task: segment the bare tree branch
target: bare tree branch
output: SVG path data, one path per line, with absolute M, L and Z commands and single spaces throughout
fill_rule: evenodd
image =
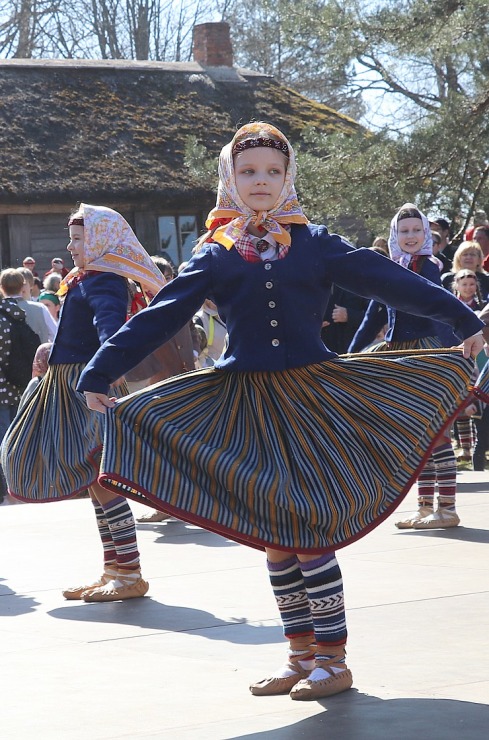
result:
M 385 84 L 387 89 L 400 94 L 416 103 L 427 111 L 434 112 L 437 110 L 438 106 L 432 103 L 439 103 L 440 99 L 433 95 L 421 95 L 409 89 L 396 81 L 383 64 L 376 57 L 363 55 L 357 57 L 357 61 L 366 68 L 377 73 Z

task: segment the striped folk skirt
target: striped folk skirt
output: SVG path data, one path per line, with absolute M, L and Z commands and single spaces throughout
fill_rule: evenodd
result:
M 104 416 L 88 409 L 83 394 L 74 390 L 85 364 L 51 365 L 47 373 L 28 401 L 19 411 L 6 434 L 2 444 L 1 461 L 7 481 L 9 492 L 17 499 L 32 502 L 43 502 L 60 500 L 74 496 L 85 489 L 97 479 L 103 438 Z
M 365 352 L 371 352 L 400 351 L 421 349 L 426 350 L 437 349 L 442 347 L 440 340 L 434 336 L 430 336 L 412 340 L 389 342 L 382 341 L 377 344 L 370 346 Z
M 473 362 L 464 359 L 459 351 L 414 352 L 354 355 L 287 371 L 238 373 L 207 369 L 171 378 L 120 400 L 108 414 L 100 480 L 105 487 L 245 544 L 312 553 L 338 549 L 367 533 L 392 512 L 412 485 L 438 435 L 451 421 L 467 395 Z

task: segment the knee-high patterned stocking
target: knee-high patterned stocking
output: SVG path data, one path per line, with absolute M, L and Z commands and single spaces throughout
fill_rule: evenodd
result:
M 455 457 L 451 443 L 447 442 L 434 449 L 432 454 L 435 466 L 439 497 L 438 499 L 440 508 L 451 510 L 455 511 L 456 483 L 456 462 Z
M 471 458 L 473 448 L 476 442 L 475 435 L 475 427 L 473 421 L 470 417 L 462 417 L 456 420 L 456 426 L 458 433 L 459 442 L 464 458 Z
M 321 667 L 321 662 L 328 663 L 345 663 L 344 651 L 347 635 L 342 575 L 335 555 L 325 554 L 316 559 L 300 563 L 310 607 L 316 641 L 316 667 Z
M 277 564 L 267 560 L 267 566 L 270 580 L 282 621 L 285 636 L 289 641 L 290 645 L 288 655 L 289 663 L 298 663 L 303 670 L 311 670 L 314 664 L 314 631 L 307 594 L 304 585 L 303 575 L 295 555 Z M 287 671 L 280 673 L 284 678 Z
M 418 489 L 418 506 L 433 508 L 436 479 L 436 474 L 435 463 L 432 454 L 428 459 L 424 467 L 418 477 L 417 485 Z
M 139 553 L 137 545 L 136 530 L 133 516 L 127 500 L 121 496 L 116 496 L 109 502 L 101 505 L 104 512 L 113 542 L 116 554 L 117 568 L 119 573 L 126 580 L 132 580 L 136 581 L 140 576 L 140 566 Z
M 107 521 L 105 513 L 103 509 L 96 499 L 91 497 L 92 503 L 94 507 L 98 529 L 103 548 L 104 562 L 104 570 L 109 566 L 114 566 L 116 562 L 116 552 L 114 544 Z

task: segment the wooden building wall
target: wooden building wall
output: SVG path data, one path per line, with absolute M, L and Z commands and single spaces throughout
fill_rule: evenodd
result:
M 42 277 L 45 272 L 51 268 L 52 257 L 61 257 L 69 270 L 72 266 L 72 260 L 66 248 L 69 240 L 67 225 L 70 207 L 52 206 L 47 213 L 39 208 L 34 212 L 26 213 L 14 212 L 2 214 L 0 208 L 0 264 L 1 268 L 22 266 L 23 259 L 27 256 L 32 256 L 36 261 L 36 272 Z M 137 210 L 132 207 L 126 208 L 120 204 L 107 204 L 119 211 L 126 219 L 149 254 L 161 254 L 161 243 L 158 223 L 161 216 L 178 217 L 178 213 L 153 210 Z M 204 213 L 194 213 L 200 233 L 203 227 Z M 184 209 L 183 213 L 191 213 L 193 209 Z

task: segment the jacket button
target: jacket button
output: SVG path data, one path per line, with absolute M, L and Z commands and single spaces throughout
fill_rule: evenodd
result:
M 271 263 L 267 262 L 266 262 L 264 266 L 266 270 L 270 270 L 272 267 Z
M 278 339 L 273 339 L 271 343 L 272 343 L 272 346 L 277 347 L 279 346 L 280 342 Z
M 276 327 L 278 325 L 278 321 L 276 320 L 272 320 L 271 319 L 270 324 L 272 327 Z
M 269 305 L 270 308 L 274 308 L 276 307 L 276 303 L 274 301 L 270 301 L 268 305 Z
M 267 281 L 269 282 L 266 282 L 265 286 L 268 290 L 269 289 L 273 288 L 273 283 L 271 281 Z

